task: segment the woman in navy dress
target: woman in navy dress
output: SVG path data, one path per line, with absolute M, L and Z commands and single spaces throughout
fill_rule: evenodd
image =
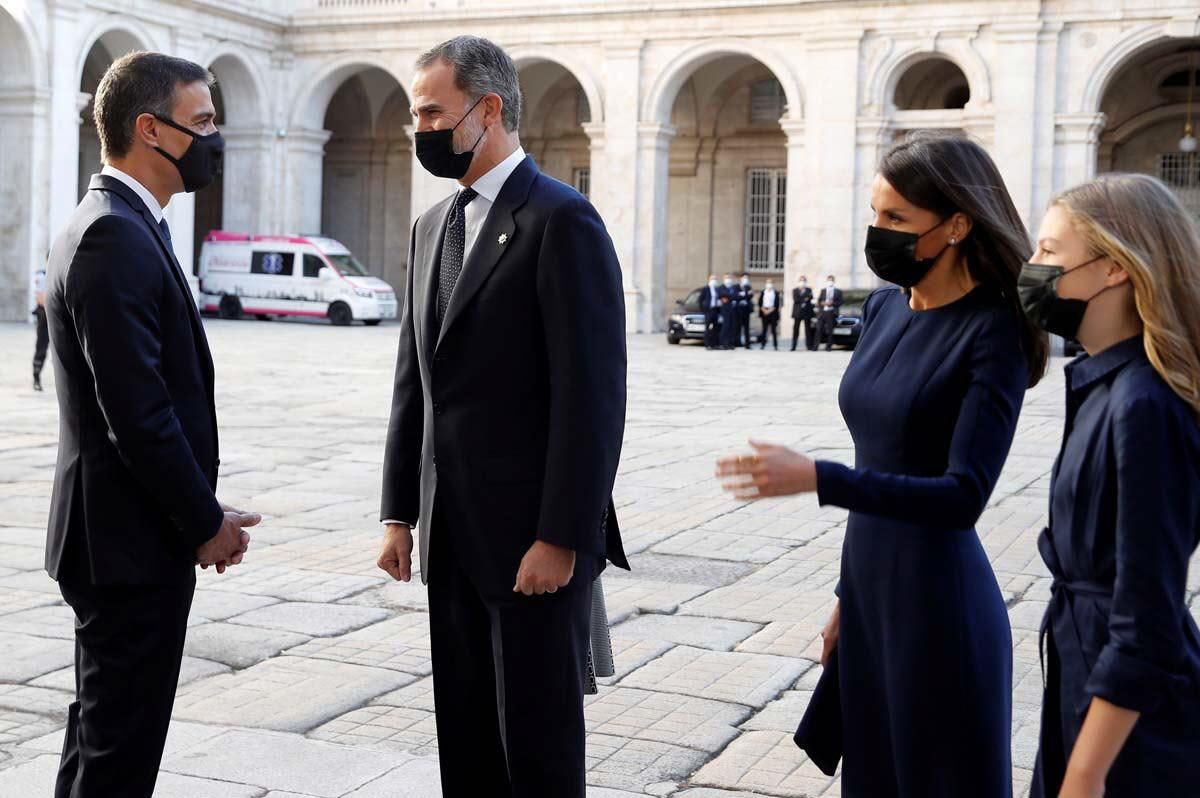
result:
M 722 459 L 717 468 L 728 489 L 744 499 L 816 490 L 820 503 L 850 509 L 842 556 L 838 603 L 826 629 L 824 663 L 836 644 L 838 666 L 821 677 L 840 681 L 842 736 L 842 796 L 853 798 L 1007 798 L 1012 794 L 1011 745 L 1012 641 L 1004 599 L 974 526 L 985 507 L 1008 454 L 1026 388 L 1045 370 L 1046 339 L 1023 318 L 1016 279 L 1029 253 L 1028 237 L 995 165 L 983 149 L 963 137 L 923 135 L 897 146 L 883 158 L 872 189 L 873 224 L 866 237 L 867 262 L 880 278 L 903 287 L 877 290 L 865 304 L 862 336 L 842 381 L 838 400 L 855 444 L 855 467 L 809 459 L 785 448 L 754 443 L 756 455 Z
M 1039 538 L 1039 548 L 1054 580 L 1042 631 L 1045 695 L 1039 753 L 1032 794 L 1036 798 L 1179 797 L 1200 795 L 1200 634 L 1186 604 L 1188 563 L 1200 535 L 1200 244 L 1194 224 L 1166 186 L 1146 175 L 1109 175 L 1065 192 L 1053 202 L 1043 223 L 1034 259 L 1021 276 L 1020 287 L 1029 317 L 1053 333 L 1079 340 L 1087 353 L 1066 366 L 1066 427 L 1061 451 L 1052 475 L 1049 526 Z

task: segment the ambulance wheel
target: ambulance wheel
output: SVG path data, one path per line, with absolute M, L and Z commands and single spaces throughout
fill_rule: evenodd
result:
M 256 318 L 261 321 L 271 321 L 274 317 L 268 314 L 258 313 L 260 314 L 255 314 Z
M 219 312 L 220 318 L 230 320 L 240 319 L 242 316 L 242 306 L 238 298 L 230 295 L 223 296 L 219 304 Z
M 332 324 L 336 326 L 346 326 L 350 325 L 353 319 L 352 311 L 349 306 L 342 302 L 335 302 L 328 309 L 327 315 Z
M 367 326 L 376 326 L 381 323 L 381 319 L 372 319 L 370 320 L 364 320 L 364 324 Z

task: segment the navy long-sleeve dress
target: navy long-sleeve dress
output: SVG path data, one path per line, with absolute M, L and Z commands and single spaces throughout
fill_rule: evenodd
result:
M 866 302 L 862 337 L 841 383 L 839 402 L 856 447 L 856 468 L 824 461 L 817 463 L 819 501 L 850 509 L 841 565 L 839 661 L 843 731 L 842 795 L 848 798 L 1010 798 L 1012 789 L 1010 741 L 1012 660 L 1011 632 L 1002 593 L 974 527 L 988 500 L 1010 449 L 1029 374 L 1021 352 L 1019 320 L 989 288 L 979 287 L 956 302 L 928 311 L 912 311 L 907 295 L 896 289 L 877 290 Z
M 1039 540 L 1039 549 L 1055 580 L 1042 629 L 1046 685 L 1039 753 L 1032 792 L 1033 798 L 1055 798 L 1091 700 L 1094 696 L 1142 713 L 1109 774 L 1105 793 L 1112 798 L 1200 795 L 1200 633 L 1186 606 L 1188 564 L 1200 536 L 1200 427 L 1190 409 L 1153 370 L 1139 336 L 1067 365 L 1067 414 L 1064 441 L 1052 476 L 1050 524 Z

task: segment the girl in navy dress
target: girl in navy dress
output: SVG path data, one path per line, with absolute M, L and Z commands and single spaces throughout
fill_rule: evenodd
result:
M 862 336 L 841 383 L 839 403 L 855 444 L 855 467 L 811 459 L 783 447 L 752 442 L 756 454 L 720 460 L 717 474 L 739 498 L 816 492 L 820 503 L 850 509 L 842 556 L 838 601 L 824 633 L 823 665 L 837 646 L 837 664 L 821 677 L 839 680 L 842 733 L 842 795 L 847 798 L 1005 798 L 1012 796 L 1011 737 L 1012 641 L 1004 599 L 974 526 L 987 504 L 1009 450 L 1026 388 L 1045 371 L 1046 338 L 1024 319 L 1016 279 L 1030 252 L 1028 237 L 994 163 L 982 148 L 964 137 L 925 134 L 894 147 L 883 159 L 870 194 L 874 220 L 866 235 L 866 262 L 881 279 L 900 287 L 876 290 L 865 304 Z
M 1200 634 L 1186 604 L 1188 563 L 1200 536 L 1200 246 L 1194 223 L 1167 187 L 1146 175 L 1109 175 L 1069 190 L 1053 202 L 1042 225 L 1035 257 L 1022 274 L 1020 287 L 1029 317 L 1051 332 L 1079 341 L 1087 353 L 1066 366 L 1066 426 L 1061 450 L 1052 475 L 1049 524 L 1038 545 L 1054 580 L 1042 631 L 1045 692 L 1039 753 L 1032 792 L 1033 798 L 1090 798 L 1179 797 L 1200 795 Z

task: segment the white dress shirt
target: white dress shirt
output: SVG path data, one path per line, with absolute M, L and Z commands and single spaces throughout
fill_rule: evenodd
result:
M 526 154 L 522 147 L 518 146 L 516 150 L 505 159 L 479 178 L 469 187 L 479 194 L 465 207 L 465 229 L 464 266 L 467 261 L 480 231 L 494 203 L 507 180 L 525 158 Z
M 773 309 L 775 306 L 775 301 L 776 293 L 774 288 L 764 289 L 763 300 L 760 306 L 764 309 Z
M 101 174 L 115 178 L 130 188 L 145 204 L 153 216 L 156 222 L 161 222 L 165 212 L 155 197 L 146 187 L 133 177 L 110 165 L 106 165 L 101 169 Z
M 522 147 L 518 146 L 516 150 L 505 159 L 479 178 L 469 187 L 479 194 L 465 207 L 465 242 L 463 260 L 464 266 L 468 259 L 481 229 L 494 203 L 507 180 L 525 158 L 526 154 Z M 395 519 L 384 519 L 383 524 L 403 524 L 411 528 L 416 526 L 415 522 L 402 522 Z

